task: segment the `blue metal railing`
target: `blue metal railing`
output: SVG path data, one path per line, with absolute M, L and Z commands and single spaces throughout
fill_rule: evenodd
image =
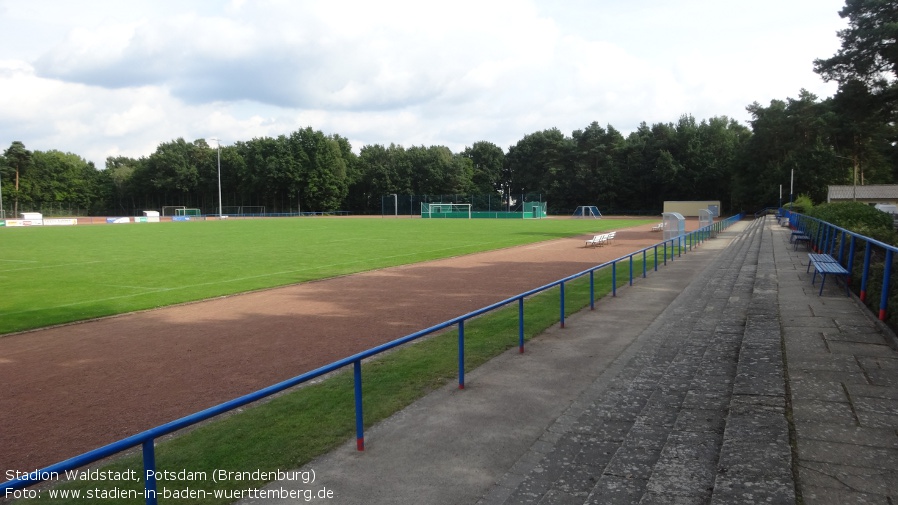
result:
M 850 287 L 856 261 L 856 254 L 862 246 L 864 253 L 861 268 L 861 279 L 857 295 L 862 302 L 867 302 L 872 262 L 873 248 L 879 249 L 884 255 L 881 290 L 877 316 L 879 320 L 885 321 L 888 313 L 888 299 L 892 289 L 891 282 L 892 267 L 894 254 L 898 251 L 897 247 L 848 230 L 816 218 L 797 213 L 783 211 L 783 215 L 789 218 L 789 226 L 811 237 L 810 246 L 815 251 L 831 255 L 850 272 L 848 281 Z
M 664 265 L 681 255 L 743 218 L 741 214 L 717 222 L 684 235 L 672 238 L 553 282 L 367 350 L 276 384 L 131 436 L 0 484 L 0 493 L 4 496 L 8 490 L 20 490 L 47 480 L 54 480 L 68 470 L 72 470 L 142 445 L 144 470 L 144 494 L 147 505 L 155 505 L 157 492 L 155 474 L 156 470 L 154 444 L 156 439 L 259 400 L 350 365 L 353 367 L 357 450 L 364 451 L 364 434 L 361 361 L 438 331 L 458 326 L 458 388 L 464 389 L 465 336 L 464 331 L 465 321 L 513 303 L 518 302 L 519 322 L 519 352 L 524 352 L 524 299 L 533 295 L 558 286 L 560 291 L 560 326 L 565 327 L 565 284 L 585 276 L 589 276 L 590 290 L 590 310 L 595 309 L 595 272 L 606 267 L 612 268 L 612 296 L 616 296 L 617 284 L 617 264 L 626 261 L 629 265 L 629 285 L 633 284 L 634 274 L 633 267 L 634 257 L 642 255 L 643 264 L 642 277 L 647 277 L 646 259 L 649 250 L 654 252 L 654 270 L 658 271 L 658 251 L 662 249 Z

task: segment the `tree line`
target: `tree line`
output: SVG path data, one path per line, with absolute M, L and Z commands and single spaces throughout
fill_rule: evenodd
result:
M 22 142 L 14 141 L 0 158 L 1 206 L 10 216 L 26 210 L 103 215 L 131 215 L 165 206 L 185 206 L 216 214 L 218 206 L 264 206 L 268 214 L 342 210 L 358 214 L 380 214 L 383 195 L 490 194 L 506 199 L 525 193 L 540 193 L 552 213 L 567 213 L 579 205 L 596 205 L 604 212 L 659 213 L 664 200 L 721 200 L 726 212 L 750 211 L 780 203 L 781 187 L 787 193 L 794 174 L 794 192 L 817 202 L 825 201 L 828 184 L 895 183 L 898 172 L 896 121 L 898 54 L 898 1 L 848 0 L 839 15 L 849 19 L 849 27 L 839 33 L 843 46 L 835 56 L 813 62 L 822 79 L 839 83 L 837 94 L 824 100 L 802 89 L 797 97 L 747 105 L 750 121 L 746 126 L 724 116 L 698 120 L 687 113 L 672 123 L 642 124 L 627 136 L 611 125 L 591 124 L 567 134 L 555 128 L 530 133 L 506 150 L 485 139 L 454 153 L 446 146 L 365 145 L 356 154 L 346 138 L 307 127 L 285 135 L 240 141 L 228 146 L 210 145 L 206 139 L 177 139 L 161 143 L 151 155 L 139 158 L 109 157 L 101 170 L 76 154 L 54 151 L 29 151 Z

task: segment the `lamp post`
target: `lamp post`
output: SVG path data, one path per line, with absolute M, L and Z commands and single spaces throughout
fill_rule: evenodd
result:
M 217 145 L 217 167 L 218 189 L 219 211 L 219 220 L 223 219 L 222 204 L 221 179 L 220 153 L 220 139 L 216 138 L 212 138 L 210 139 L 216 141 Z
M 2 194 L 2 179 L 0 179 L 0 219 L 5 219 L 5 212 L 3 207 Z

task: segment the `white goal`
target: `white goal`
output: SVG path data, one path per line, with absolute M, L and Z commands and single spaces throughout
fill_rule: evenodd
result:
M 183 215 L 178 212 L 182 211 L 187 208 L 184 206 L 162 206 L 162 216 L 170 216 Z
M 443 203 L 421 203 L 421 218 L 464 218 L 471 219 L 472 215 L 472 204 Z
M 176 209 L 176 216 L 193 216 L 198 217 L 202 215 L 200 209 L 196 208 L 189 208 L 184 207 Z
M 601 218 L 602 214 L 596 206 L 578 206 L 571 217 L 580 218 Z

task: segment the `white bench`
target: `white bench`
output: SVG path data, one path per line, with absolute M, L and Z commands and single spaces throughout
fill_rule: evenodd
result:
M 599 235 L 595 235 L 592 239 L 586 240 L 586 247 L 590 247 L 590 246 L 594 247 L 598 246 L 603 245 L 607 242 L 608 238 L 608 234 L 601 234 Z
M 610 232 L 604 234 L 596 235 L 591 239 L 586 240 L 585 246 L 588 247 L 592 246 L 593 247 L 605 245 L 616 237 L 616 232 Z

